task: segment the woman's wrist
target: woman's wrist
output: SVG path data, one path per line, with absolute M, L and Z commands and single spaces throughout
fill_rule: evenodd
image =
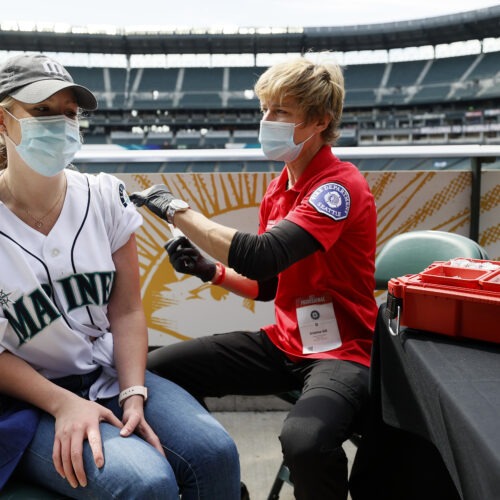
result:
M 143 397 L 145 403 L 148 398 L 148 391 L 146 386 L 135 385 L 121 391 L 118 397 L 118 402 L 120 407 L 122 407 L 126 399 L 130 397 L 135 395 L 139 395 Z

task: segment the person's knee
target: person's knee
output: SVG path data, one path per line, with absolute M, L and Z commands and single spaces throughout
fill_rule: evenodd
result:
M 290 419 L 285 421 L 280 437 L 285 462 L 291 466 L 304 467 L 308 468 L 313 467 L 324 459 L 325 455 L 336 456 L 342 460 L 342 447 L 343 439 L 340 435 L 336 438 L 337 433 L 333 432 L 328 426 L 316 419 L 311 419 L 306 422 L 300 419 Z
M 89 497 L 94 495 L 98 498 L 106 499 L 123 498 L 137 499 L 141 498 L 156 499 L 178 500 L 179 496 L 177 481 L 170 467 L 166 464 L 155 464 L 151 462 L 135 461 L 131 459 L 119 465 L 117 460 L 112 463 L 108 460 L 103 469 L 95 474 L 90 474 L 88 478 Z
M 231 437 L 226 433 L 222 439 L 221 437 L 220 444 L 220 452 L 219 450 L 220 455 L 225 457 L 228 460 L 234 462 L 238 462 L 239 458 L 238 451 L 235 443 Z
M 194 488 L 199 491 L 212 492 L 207 498 L 236 498 L 234 492 L 240 487 L 240 471 L 239 458 L 235 443 L 224 430 L 216 426 L 208 428 L 206 434 L 200 435 L 195 448 L 191 448 L 181 455 L 177 454 L 168 454 L 169 458 L 177 474 L 177 478 L 185 494 L 187 488 Z
M 239 468 L 239 454 L 236 445 L 234 441 L 227 432 L 222 429 L 215 435 L 212 435 L 212 443 L 210 447 L 210 459 L 207 455 L 207 459 L 209 459 L 216 463 L 220 464 L 230 469 Z
M 284 457 L 287 465 L 302 463 L 306 463 L 318 454 L 318 446 L 317 431 L 308 426 L 306 427 L 298 425 L 286 420 L 279 437 L 281 444 Z
M 178 500 L 179 496 L 179 489 L 177 483 L 174 478 L 169 477 L 165 474 L 158 471 L 149 473 L 146 478 L 127 475 L 120 487 L 120 491 L 114 491 L 114 498 L 137 498 Z

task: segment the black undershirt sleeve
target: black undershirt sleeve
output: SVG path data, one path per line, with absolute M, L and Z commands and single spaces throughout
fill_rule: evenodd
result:
M 272 282 L 265 283 L 269 280 L 276 278 L 279 273 L 294 263 L 322 248 L 319 242 L 305 230 L 290 221 L 283 220 L 261 235 L 238 232 L 234 236 L 229 249 L 228 262 L 229 266 L 244 276 L 259 281 L 259 297 L 261 293 L 261 282 L 263 295 L 269 295 L 270 288 L 265 287 L 272 287 Z
M 270 301 L 274 299 L 276 295 L 278 280 L 277 275 L 267 280 L 258 280 L 258 294 L 255 300 L 260 301 Z

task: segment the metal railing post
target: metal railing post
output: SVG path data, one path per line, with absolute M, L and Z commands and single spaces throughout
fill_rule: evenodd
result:
M 470 239 L 478 242 L 479 234 L 480 205 L 481 193 L 481 172 L 482 160 L 477 157 L 471 157 L 471 191 L 470 214 L 470 224 L 469 235 Z

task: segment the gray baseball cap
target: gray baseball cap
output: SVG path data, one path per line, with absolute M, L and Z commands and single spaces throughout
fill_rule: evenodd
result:
M 97 106 L 97 100 L 91 91 L 83 86 L 75 84 L 70 74 L 60 63 L 42 54 L 24 54 L 12 57 L 0 64 L 0 101 L 6 97 L 10 96 L 22 102 L 32 104 L 43 101 L 62 89 L 71 88 L 74 92 L 79 107 L 86 110 L 95 110 Z

